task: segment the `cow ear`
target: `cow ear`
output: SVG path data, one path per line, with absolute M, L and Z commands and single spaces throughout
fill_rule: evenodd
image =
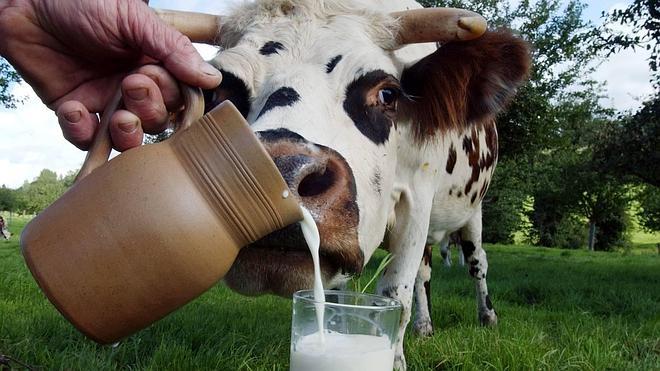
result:
M 481 120 L 494 118 L 513 97 L 518 86 L 528 77 L 531 61 L 530 52 L 528 44 L 508 31 L 500 30 L 493 32 L 488 32 L 478 39 L 465 42 L 454 42 L 443 45 L 438 50 L 405 69 L 402 74 L 401 83 L 406 98 L 400 104 L 400 112 L 412 121 L 416 138 L 422 140 L 432 137 L 436 134 L 454 128 L 461 128 Z

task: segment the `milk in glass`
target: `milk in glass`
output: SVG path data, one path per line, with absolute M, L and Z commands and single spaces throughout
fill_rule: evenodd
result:
M 308 210 L 302 208 L 304 219 L 300 224 L 311 253 L 315 269 L 314 290 L 314 298 L 319 331 L 298 339 L 296 345 L 292 350 L 290 361 L 290 371 L 391 371 L 393 367 L 394 352 L 390 340 L 387 336 L 376 336 L 356 334 L 345 334 L 329 331 L 324 331 L 324 311 L 325 295 L 323 290 L 319 260 L 319 250 L 320 240 L 317 226 Z

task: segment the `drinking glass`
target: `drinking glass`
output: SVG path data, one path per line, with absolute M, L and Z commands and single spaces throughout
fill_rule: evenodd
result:
M 401 304 L 397 300 L 381 296 L 347 291 L 325 290 L 325 304 L 321 306 L 314 298 L 313 290 L 303 290 L 293 294 L 293 308 L 291 342 L 291 371 L 315 370 L 320 371 L 330 370 L 391 371 L 393 367 L 394 355 L 394 344 L 397 338 L 401 312 Z M 317 308 L 323 308 L 323 342 L 321 339 L 317 317 Z

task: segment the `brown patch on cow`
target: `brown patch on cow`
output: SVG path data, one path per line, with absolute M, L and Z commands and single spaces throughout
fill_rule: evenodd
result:
M 473 205 L 476 200 L 477 196 L 477 192 L 475 192 L 471 198 L 471 202 Z
M 480 189 L 479 195 L 480 199 L 483 199 L 487 190 L 489 186 L 489 180 L 486 180 L 482 186 L 481 191 Z
M 424 286 L 427 302 L 427 309 L 429 316 L 429 320 L 431 317 L 432 310 L 431 293 L 431 286 L 430 281 L 426 281 L 424 282 Z
M 466 155 L 468 155 L 472 152 L 473 148 L 472 141 L 469 136 L 465 135 L 462 142 L 463 150 L 465 151 Z
M 433 244 L 426 244 L 423 255 L 423 263 L 431 269 L 432 267 L 432 258 Z M 427 308 L 429 315 L 429 319 L 431 314 L 431 293 L 430 280 L 428 280 L 423 283 L 427 301 Z
M 426 244 L 425 247 L 423 255 L 423 263 L 428 266 L 431 267 L 432 267 L 432 249 L 433 245 L 431 244 Z
M 467 195 L 471 190 L 474 183 L 478 181 L 481 170 L 480 163 L 480 144 L 479 135 L 476 127 L 473 126 L 471 130 L 470 145 L 467 147 L 471 150 L 467 153 L 469 166 L 471 167 L 471 175 L 465 187 L 464 192 Z
M 421 142 L 433 138 L 436 134 L 455 129 L 460 130 L 472 123 L 491 119 L 508 104 L 515 93 L 516 87 L 526 79 L 531 63 L 530 51 L 527 43 L 516 37 L 510 31 L 500 30 L 493 32 L 487 32 L 481 37 L 472 41 L 450 42 L 403 71 L 401 78 L 401 85 L 408 99 L 402 101 L 401 112 L 412 120 L 415 138 Z
M 479 162 L 479 165 L 482 170 L 487 170 L 494 166 L 497 160 L 498 154 L 498 140 L 497 133 L 494 121 L 489 121 L 482 124 L 485 134 L 485 140 L 488 150 L 487 154 L 482 156 Z
M 456 150 L 453 144 L 454 143 L 451 143 L 448 155 L 448 158 L 446 166 L 446 170 L 448 174 L 452 174 L 453 171 L 457 160 L 457 155 Z M 450 191 L 450 196 L 451 194 L 451 189 Z

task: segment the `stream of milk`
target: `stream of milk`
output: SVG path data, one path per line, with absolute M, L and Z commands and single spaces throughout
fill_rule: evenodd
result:
M 300 224 L 303 234 L 311 253 L 314 267 L 314 297 L 318 327 L 320 336 L 319 340 L 322 346 L 325 342 L 324 335 L 324 310 L 325 296 L 321 276 L 320 263 L 319 258 L 320 238 L 317 226 L 310 212 L 306 208 L 301 207 L 304 219 Z
M 290 371 L 391 371 L 393 367 L 394 351 L 391 346 L 390 338 L 379 336 L 344 334 L 324 330 L 324 317 L 325 297 L 322 284 L 319 257 L 320 238 L 317 226 L 308 210 L 302 207 L 304 219 L 300 223 L 303 234 L 311 252 L 315 271 L 314 278 L 314 297 L 318 327 L 318 332 L 300 338 L 291 354 L 290 363 Z

